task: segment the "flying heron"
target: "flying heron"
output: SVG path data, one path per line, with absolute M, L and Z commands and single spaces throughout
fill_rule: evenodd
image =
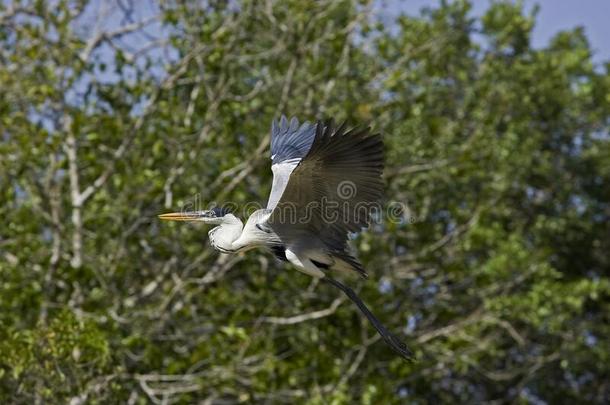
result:
M 216 226 L 208 232 L 210 244 L 221 253 L 234 253 L 257 247 L 269 249 L 280 260 L 292 263 L 298 270 L 327 282 L 338 288 L 355 303 L 388 345 L 406 359 L 412 359 L 412 353 L 402 341 L 384 327 L 352 289 L 329 275 L 336 270 L 354 271 L 366 278 L 368 274 L 348 248 L 348 236 L 368 226 L 372 212 L 382 195 L 383 145 L 380 134 L 372 133 L 369 128 L 347 130 L 344 124 L 337 127 L 331 122 L 299 123 L 295 117 L 289 121 L 283 115 L 279 122 L 273 121 L 271 132 L 272 188 L 266 209 L 256 210 L 248 219 L 245 226 L 238 217 L 221 207 L 203 211 L 179 212 L 158 215 L 162 220 L 185 221 L 197 221 Z

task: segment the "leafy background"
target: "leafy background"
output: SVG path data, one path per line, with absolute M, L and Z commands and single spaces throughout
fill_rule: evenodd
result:
M 610 281 L 608 276 L 610 243 L 610 63 L 592 63 L 590 46 L 582 28 L 557 33 L 546 48 L 530 46 L 537 9 L 510 2 L 493 2 L 482 16 L 474 17 L 469 1 L 443 1 L 416 18 L 397 14 L 391 21 L 381 21 L 368 1 L 183 1 L 17 0 L 0 3 L 0 397 L 3 403 L 333 403 L 605 403 L 610 397 Z M 264 202 L 271 184 L 268 155 L 270 121 L 283 113 L 310 120 L 331 116 L 352 124 L 369 123 L 386 139 L 386 202 L 404 205 L 403 221 L 382 220 L 352 242 L 372 277 L 367 281 L 348 280 L 383 320 L 415 349 L 419 361 L 410 364 L 396 357 L 340 292 L 318 283 L 258 251 L 232 256 L 218 255 L 207 246 L 206 228 L 160 223 L 154 215 L 190 204 Z

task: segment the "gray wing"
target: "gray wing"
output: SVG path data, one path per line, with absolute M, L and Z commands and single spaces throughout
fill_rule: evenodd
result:
M 344 125 L 334 129 L 332 123 L 325 124 L 317 123 L 314 140 L 308 153 L 291 172 L 288 183 L 269 219 L 268 223 L 286 244 L 297 243 L 305 238 L 319 238 L 328 250 L 343 255 L 347 250 L 348 233 L 357 232 L 368 225 L 372 211 L 376 209 L 383 192 L 382 174 L 383 168 L 383 144 L 380 134 L 370 134 L 370 128 L 345 130 Z
M 273 181 L 268 203 L 266 208 L 271 209 L 275 208 L 285 189 L 292 172 L 297 166 L 302 158 L 306 156 L 310 149 L 314 139 L 316 126 L 307 122 L 300 125 L 296 118 L 292 118 L 289 123 L 285 116 L 282 116 L 279 123 L 274 120 L 272 124 L 271 143 L 271 155 L 272 163 Z

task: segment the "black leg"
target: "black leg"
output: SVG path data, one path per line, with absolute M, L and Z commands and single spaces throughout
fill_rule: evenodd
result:
M 401 340 L 388 330 L 385 327 L 374 315 L 351 288 L 328 276 L 321 279 L 324 280 L 343 291 L 347 297 L 353 301 L 367 318 L 383 339 L 392 349 L 406 359 L 410 361 L 414 360 L 413 354 Z

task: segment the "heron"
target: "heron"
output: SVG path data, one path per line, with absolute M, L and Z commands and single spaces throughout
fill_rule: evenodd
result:
M 333 120 L 301 123 L 294 117 L 289 120 L 284 116 L 272 122 L 270 147 L 273 178 L 271 190 L 266 208 L 257 210 L 250 215 L 245 224 L 230 210 L 222 206 L 200 211 L 173 212 L 159 215 L 161 220 L 200 222 L 215 226 L 208 232 L 210 245 L 221 253 L 236 253 L 255 248 L 267 249 L 282 261 L 290 263 L 303 273 L 328 283 L 342 291 L 359 308 L 386 343 L 398 354 L 409 361 L 413 358 L 412 353 L 398 337 L 387 329 L 350 287 L 330 275 L 339 272 L 355 272 L 364 278 L 368 277 L 364 267 L 351 251 L 349 244 L 350 235 L 361 231 L 370 224 L 373 211 L 382 197 L 383 143 L 380 133 L 373 133 L 369 127 L 353 127 L 348 129 L 345 123 L 337 126 Z

